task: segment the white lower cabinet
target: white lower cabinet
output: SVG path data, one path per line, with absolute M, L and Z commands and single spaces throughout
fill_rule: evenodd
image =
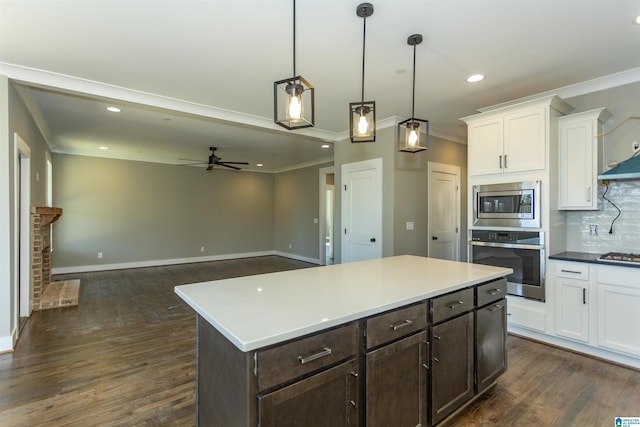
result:
M 640 357 L 640 278 L 640 269 L 603 266 L 598 266 L 597 277 L 597 345 L 602 348 L 635 356 Z
M 555 323 L 556 335 L 585 343 L 589 343 L 589 304 L 590 296 L 589 265 L 585 263 L 565 262 L 557 262 L 555 266 L 555 286 L 556 302 Z
M 545 303 L 532 300 L 528 300 L 520 297 L 508 296 L 507 320 L 509 325 L 532 330 L 536 332 L 545 333 L 547 328 L 547 313 Z

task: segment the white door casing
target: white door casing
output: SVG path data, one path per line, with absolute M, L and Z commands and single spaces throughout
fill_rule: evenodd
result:
M 334 166 L 322 168 L 319 169 L 319 255 L 320 265 L 327 265 L 326 252 L 326 230 L 328 219 L 327 217 L 328 213 L 327 207 L 328 207 L 327 193 L 326 189 L 327 175 L 334 174 Z M 329 203 L 333 203 L 333 201 L 329 201 Z M 333 238 L 331 244 L 333 244 Z
M 16 282 L 14 286 L 16 299 L 14 303 L 15 311 L 15 322 L 20 317 L 28 317 L 31 312 L 30 302 L 31 292 L 30 226 L 31 192 L 31 166 L 30 162 L 31 152 L 30 148 L 18 134 L 14 132 L 15 173 L 14 180 L 15 186 L 14 190 L 15 200 L 15 215 L 16 221 L 14 233 L 16 244 L 15 260 Z
M 341 194 L 342 240 L 342 263 L 378 258 L 382 257 L 382 158 L 351 163 L 342 165 L 341 177 L 342 181 Z
M 427 223 L 428 257 L 459 261 L 460 257 L 459 245 L 460 237 L 460 168 L 456 166 L 428 162 L 428 219 Z

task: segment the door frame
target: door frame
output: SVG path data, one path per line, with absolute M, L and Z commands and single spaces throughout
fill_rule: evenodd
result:
M 325 243 L 326 213 L 326 183 L 327 175 L 332 174 L 335 176 L 334 170 L 334 166 L 319 168 L 319 259 L 318 257 L 320 265 L 326 265 L 326 247 Z M 335 224 L 335 201 L 334 203 L 334 226 Z M 335 244 L 335 239 L 332 239 L 332 244 Z M 334 193 L 334 201 L 335 199 L 335 191 Z
M 460 261 L 461 257 L 460 250 L 460 240 L 461 232 L 460 228 L 461 218 L 461 197 L 460 182 L 461 170 L 460 166 L 445 164 L 434 162 L 427 162 L 427 193 L 428 191 L 427 202 L 427 256 L 430 256 L 431 241 L 429 236 L 432 236 L 432 232 L 430 214 L 432 204 L 430 186 L 431 179 L 434 172 L 447 174 L 455 176 L 456 184 L 456 190 L 457 194 L 455 198 L 455 224 L 457 232 L 454 245 L 455 249 L 455 257 L 454 261 Z
M 14 302 L 14 322 L 18 327 L 20 317 L 28 317 L 31 313 L 31 254 L 30 224 L 31 202 L 31 149 L 18 133 L 14 133 L 14 242 L 14 271 L 20 272 L 14 276 Z M 19 332 L 17 327 L 16 338 Z

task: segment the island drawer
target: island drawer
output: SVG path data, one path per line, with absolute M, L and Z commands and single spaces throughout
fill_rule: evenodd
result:
M 468 288 L 431 299 L 432 319 L 433 323 L 438 323 L 466 312 L 474 308 L 474 288 Z
M 425 301 L 421 303 L 398 309 L 370 318 L 366 320 L 366 338 L 367 348 L 371 348 L 399 338 L 403 337 L 420 330 L 426 329 L 427 323 L 427 306 Z
M 482 284 L 477 287 L 477 306 L 480 307 L 490 303 L 501 299 L 505 297 L 507 293 L 507 282 L 506 278 L 500 278 L 500 279 L 489 282 Z
M 257 367 L 258 387 L 261 391 L 323 368 L 357 354 L 358 348 L 358 325 L 354 322 L 345 326 L 323 332 L 285 344 L 257 352 Z

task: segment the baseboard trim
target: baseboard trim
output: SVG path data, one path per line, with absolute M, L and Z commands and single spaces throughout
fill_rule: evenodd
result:
M 279 251 L 273 251 L 273 254 L 276 255 L 288 258 L 320 265 L 320 261 L 319 258 L 315 258 L 307 257 L 290 253 Z
M 133 262 L 79 266 L 59 267 L 52 268 L 52 274 L 63 274 L 102 271 L 149 267 L 179 264 L 185 264 L 212 261 L 257 257 L 261 256 L 274 255 L 276 251 L 264 251 L 241 253 L 208 256 L 184 258 L 172 259 L 154 260 Z

